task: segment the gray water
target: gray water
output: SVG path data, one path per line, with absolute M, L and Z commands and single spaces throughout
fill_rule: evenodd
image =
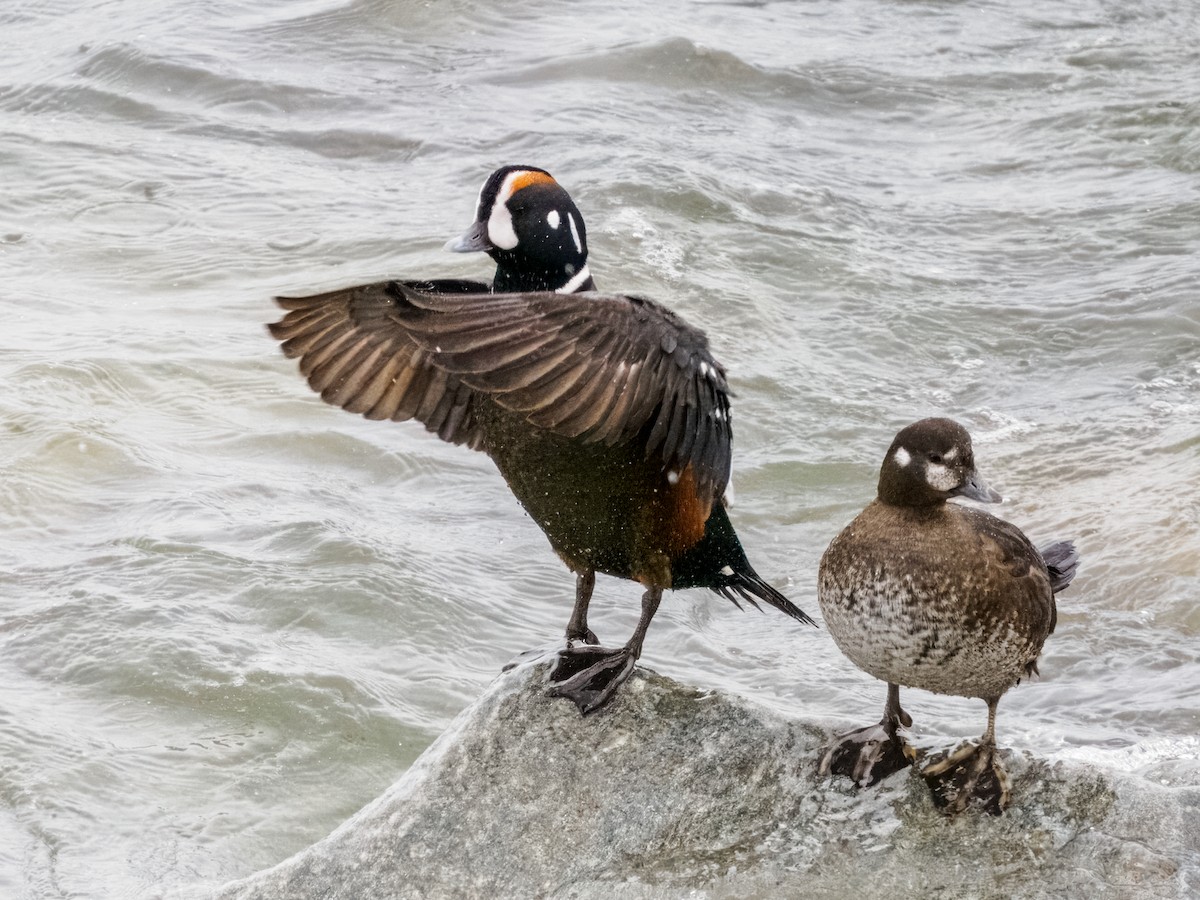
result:
M 571 191 L 587 219 L 597 284 L 656 297 L 705 328 L 735 387 L 735 523 L 756 569 L 816 616 L 815 571 L 823 547 L 872 495 L 879 459 L 897 428 L 925 414 L 954 415 L 973 431 L 980 470 L 1007 498 L 1000 510 L 1038 541 L 1075 537 L 1084 557 L 1035 681 L 1013 690 L 999 707 L 1001 745 L 1137 772 L 1163 759 L 1200 759 L 1200 80 L 1200 15 L 1191 0 L 1028 2 L 524 2 L 40 0 L 0 8 L 0 463 L 0 897 L 119 897 L 243 876 L 305 847 L 385 789 L 515 654 L 559 639 L 574 583 L 483 456 L 441 443 L 414 424 L 370 423 L 318 402 L 264 331 L 274 296 L 393 276 L 489 276 L 487 260 L 439 251 L 470 222 L 479 183 L 504 162 L 545 166 Z M 827 634 L 693 590 L 669 595 L 651 629 L 643 664 L 687 683 L 736 692 L 788 712 L 856 726 L 879 716 L 884 689 L 841 657 Z M 918 741 L 940 746 L 982 732 L 982 703 L 907 692 Z M 592 625 L 608 642 L 622 641 L 636 622 L 638 586 L 601 578 Z

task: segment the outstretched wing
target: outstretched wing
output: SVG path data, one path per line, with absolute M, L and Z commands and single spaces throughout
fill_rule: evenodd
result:
M 473 414 L 474 391 L 438 367 L 392 316 L 398 304 L 390 281 L 302 297 L 277 297 L 276 302 L 287 312 L 283 319 L 268 326 L 271 334 L 281 342 L 285 356 L 298 359 L 301 372 L 325 401 L 372 419 L 417 420 L 446 441 L 479 449 L 483 438 Z M 448 280 L 416 283 L 424 290 L 473 295 L 488 288 L 485 283 Z
M 667 471 L 681 472 L 690 466 L 701 493 L 721 494 L 728 479 L 731 449 L 728 389 L 723 368 L 711 356 L 704 334 L 652 300 L 620 295 L 533 293 L 464 293 L 437 283 L 391 281 L 301 298 L 277 298 L 287 314 L 270 328 L 288 356 L 299 359 L 302 373 L 326 401 L 371 418 L 416 419 L 448 441 L 479 447 L 482 439 L 473 411 L 477 398 L 486 398 L 549 431 L 584 441 L 618 445 L 644 435 L 647 455 L 659 457 Z

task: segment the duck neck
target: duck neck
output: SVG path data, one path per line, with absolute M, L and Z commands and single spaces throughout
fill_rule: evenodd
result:
M 562 293 L 573 293 L 595 290 L 595 284 L 586 265 L 569 275 L 561 269 L 538 269 L 530 270 L 524 267 L 520 270 L 508 267 L 502 263 L 497 266 L 492 289 L 497 293 L 551 291 Z

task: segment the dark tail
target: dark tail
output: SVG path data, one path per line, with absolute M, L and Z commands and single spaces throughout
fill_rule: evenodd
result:
M 1053 593 L 1057 594 L 1066 588 L 1072 581 L 1075 576 L 1079 560 L 1079 553 L 1072 541 L 1058 541 L 1040 548 L 1040 553 L 1048 568 Z
M 672 563 L 672 587 L 676 589 L 694 587 L 708 588 L 730 600 L 740 609 L 743 600 L 758 609 L 760 600 L 799 621 L 815 625 L 814 621 L 781 593 L 760 578 L 748 561 L 722 503 L 718 499 L 705 525 L 705 534 L 701 540 Z

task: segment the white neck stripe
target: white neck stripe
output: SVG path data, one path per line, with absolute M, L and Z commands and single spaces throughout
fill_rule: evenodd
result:
M 568 282 L 554 292 L 558 293 L 567 294 L 576 292 L 580 287 L 584 283 L 591 277 L 588 267 L 584 265 Z

